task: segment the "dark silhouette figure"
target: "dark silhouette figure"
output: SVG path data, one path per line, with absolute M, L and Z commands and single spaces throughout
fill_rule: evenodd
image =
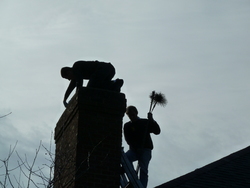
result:
M 65 93 L 63 102 L 66 108 L 67 104 L 67 99 L 76 86 L 77 88 L 82 87 L 84 79 L 89 80 L 87 86 L 88 87 L 103 89 L 119 92 L 123 84 L 123 80 L 121 79 L 112 80 L 115 74 L 115 70 L 114 66 L 110 63 L 95 61 L 76 61 L 72 67 L 63 67 L 61 70 L 61 76 L 66 79 L 70 80 L 70 83 Z
M 124 136 L 126 141 L 129 146 L 129 150 L 126 153 L 126 154 L 128 158 L 131 162 L 138 161 L 138 164 L 140 168 L 140 173 L 139 178 L 142 184 L 145 188 L 147 187 L 148 179 L 148 166 L 151 159 L 151 155 L 153 147 L 153 143 L 151 138 L 150 133 L 153 133 L 157 135 L 161 132 L 160 128 L 158 124 L 153 118 L 153 116 L 151 112 L 148 113 L 148 119 L 142 119 L 138 117 L 138 112 L 136 107 L 132 106 L 128 106 L 126 110 L 126 114 L 127 114 L 131 121 L 124 124 Z

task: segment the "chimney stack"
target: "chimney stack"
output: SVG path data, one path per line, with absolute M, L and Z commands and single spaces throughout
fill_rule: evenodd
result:
M 57 124 L 55 130 L 56 155 L 55 160 L 54 183 L 54 188 L 103 188 L 107 187 L 114 188 L 119 188 L 120 182 L 120 165 L 122 138 L 122 121 L 126 107 L 126 103 L 125 94 L 100 89 L 81 87 L 72 98 L 67 108 L 62 115 Z

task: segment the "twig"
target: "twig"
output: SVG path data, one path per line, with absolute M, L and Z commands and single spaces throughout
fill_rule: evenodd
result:
M 9 112 L 9 113 L 2 116 L 0 116 L 0 118 L 6 117 L 7 116 L 11 114 L 13 112 Z

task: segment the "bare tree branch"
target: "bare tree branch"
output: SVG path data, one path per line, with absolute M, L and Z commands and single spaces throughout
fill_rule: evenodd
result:
M 0 116 L 0 118 L 6 117 L 7 116 L 11 114 L 13 112 L 9 112 L 9 113 L 2 116 Z

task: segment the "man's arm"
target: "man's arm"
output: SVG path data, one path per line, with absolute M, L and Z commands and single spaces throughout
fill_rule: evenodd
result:
M 78 90 L 81 86 L 82 88 L 83 82 L 83 81 L 84 80 L 80 79 L 76 81 L 76 86 Z
M 63 102 L 65 107 L 67 107 L 68 103 L 67 104 L 67 99 L 73 90 L 76 86 L 76 81 L 75 80 L 71 80 L 69 85 L 65 93 Z
M 160 127 L 157 122 L 153 119 L 153 115 L 150 111 L 148 114 L 149 126 L 149 132 L 153 133 L 157 135 L 160 134 L 161 130 Z
M 130 129 L 129 131 L 130 127 L 129 129 L 129 123 L 125 123 L 124 126 L 124 136 L 125 140 L 129 146 L 131 144 L 131 140 Z
M 84 61 L 78 61 L 76 62 L 75 62 L 72 68 L 74 76 L 75 81 L 76 83 L 76 87 L 78 88 L 82 87 L 83 83 L 82 73 L 81 71 L 84 67 L 85 69 L 85 63 L 82 62 Z

